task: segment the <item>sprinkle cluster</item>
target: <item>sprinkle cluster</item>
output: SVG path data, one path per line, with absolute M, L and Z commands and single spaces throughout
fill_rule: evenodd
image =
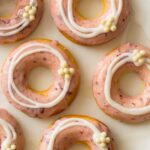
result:
M 7 144 L 6 147 L 6 149 L 4 150 L 16 150 L 16 145 L 12 144 L 12 145 Z
M 111 16 L 109 18 L 102 20 L 102 24 L 104 27 L 105 32 L 107 32 L 114 31 L 112 32 L 116 31 L 117 27 L 115 23 L 115 17 Z
M 25 18 L 31 21 L 33 21 L 35 19 L 35 15 L 37 11 L 37 7 L 33 4 L 31 4 L 27 5 L 24 9 L 23 18 Z
M 100 144 L 100 147 L 103 148 L 107 148 L 107 147 L 111 140 L 110 137 L 108 137 L 106 132 L 103 132 L 100 134 L 93 135 L 95 136 L 93 138 L 96 143 Z
M 58 71 L 58 74 L 64 77 L 64 78 L 69 80 L 69 78 L 70 80 L 72 76 L 75 72 L 75 69 L 74 68 L 70 68 L 67 63 L 63 63 L 65 64 L 61 65 L 61 67 Z
M 144 65 L 145 61 L 145 58 L 146 52 L 142 50 L 134 50 L 132 58 L 132 60 L 136 66 L 140 66 Z

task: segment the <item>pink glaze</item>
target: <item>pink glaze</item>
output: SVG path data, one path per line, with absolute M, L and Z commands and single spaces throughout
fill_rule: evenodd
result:
M 34 31 L 39 23 L 41 19 L 43 12 L 44 3 L 43 0 L 37 0 L 38 6 L 35 18 L 35 20 L 31 22 L 30 23 L 28 26 L 18 33 L 10 36 L 2 37 L 0 35 L 0 43 L 8 43 L 17 41 L 22 39 L 26 37 Z M 16 9 L 15 11 L 10 18 L 1 18 L 0 16 L 0 26 L 3 27 L 9 27 L 10 25 L 14 25 L 19 22 L 22 18 L 23 13 L 25 6 L 27 6 L 29 4 L 29 0 L 17 0 L 16 3 Z M 19 14 L 19 15 L 16 14 L 20 13 Z M 20 10 L 22 11 L 19 11 Z
M 19 64 L 17 65 L 15 69 L 13 78 L 16 85 L 21 92 L 22 93 L 28 97 L 36 101 L 44 103 L 48 103 L 48 102 L 52 101 L 60 94 L 63 89 L 64 85 L 64 81 L 62 77 L 58 74 L 58 70 L 60 67 L 60 62 L 57 57 L 51 54 L 52 53 L 42 52 L 38 52 L 40 53 L 35 53 L 28 56 L 21 60 Z M 4 92 L 10 103 L 12 104 L 18 109 L 28 114 L 29 116 L 42 118 L 46 118 L 50 116 L 58 113 L 62 111 L 67 108 L 72 101 L 76 94 L 78 89 L 79 83 L 79 70 L 78 68 L 71 57 L 67 54 L 66 50 L 65 48 L 65 52 L 57 41 L 39 40 L 39 42 L 43 43 L 47 43 L 62 54 L 66 60 L 69 66 L 75 68 L 75 73 L 72 77 L 68 93 L 67 94 L 61 102 L 55 106 L 51 108 L 43 108 L 33 109 L 24 107 L 15 103 L 13 99 L 12 99 L 7 91 L 8 83 L 8 74 L 7 76 L 9 65 L 10 67 L 11 60 L 15 53 L 21 48 L 30 43 L 34 43 L 34 41 L 31 41 L 24 44 L 19 47 L 9 55 L 6 62 L 3 67 L 2 71 L 1 80 L 1 84 Z M 27 79 L 30 72 L 33 68 L 38 67 L 38 66 L 42 66 L 47 68 L 51 70 L 54 79 L 52 87 L 50 88 L 48 92 L 49 94 L 45 96 L 39 93 L 35 92 L 28 87 Z M 20 99 L 18 100 L 23 102 L 24 100 L 19 97 L 16 98 Z M 30 49 L 26 50 L 30 52 Z
M 111 93 L 112 99 L 116 100 L 116 102 L 124 106 L 124 107 L 133 108 L 138 108 L 150 105 L 150 79 L 149 74 L 150 72 L 145 65 L 138 67 L 131 63 L 126 63 L 128 64 L 123 65 L 115 74 L 113 77 L 112 84 Z M 143 115 L 139 115 L 137 116 L 125 114 L 117 110 L 110 105 L 105 98 L 104 91 L 104 86 L 106 74 L 108 68 L 110 64 L 116 57 L 125 52 L 133 52 L 134 49 L 138 49 L 146 51 L 147 55 L 150 56 L 150 50 L 144 46 L 132 44 L 125 44 L 111 53 L 101 60 L 99 64 L 98 65 L 93 81 L 93 88 L 94 96 L 99 106 L 104 112 L 117 119 L 122 121 L 129 122 L 141 122 L 150 119 L 150 113 Z M 146 88 L 145 88 L 144 92 L 136 96 L 132 96 L 132 97 L 127 95 L 119 88 L 118 81 L 121 75 L 128 71 L 132 71 L 136 72 L 139 76 L 145 83 Z
M 79 142 L 87 144 L 90 148 L 92 150 L 99 150 L 93 141 L 92 137 L 93 135 L 93 131 L 87 127 L 80 126 L 76 126 L 74 127 L 70 127 L 66 129 L 59 133 L 55 140 L 54 146 L 53 150 L 65 150 L 71 146 L 71 145 L 76 143 Z M 54 124 L 44 131 L 44 134 L 41 140 L 40 150 L 48 150 L 47 147 L 50 140 L 50 136 L 53 131 L 61 121 L 66 120 L 67 120 L 68 117 L 67 116 L 56 121 Z M 105 132 L 108 133 L 109 137 L 111 137 L 111 134 L 107 126 L 97 120 L 94 120 L 93 118 L 82 116 L 80 116 L 74 117 L 77 118 L 79 118 L 84 119 L 93 123 L 101 132 Z M 110 143 L 108 147 L 108 150 L 113 150 L 113 143 Z M 73 115 L 68 118 L 74 118 Z M 113 139 L 110 140 L 113 141 Z
M 16 133 L 17 133 L 17 137 L 13 144 L 15 144 L 17 149 L 18 150 L 23 150 L 24 148 L 24 139 L 22 131 L 19 125 L 16 121 L 6 110 L 2 109 L 0 109 L 0 119 L 2 119 L 6 121 L 11 124 L 14 128 Z M 2 127 L 0 125 L 0 148 L 1 150 L 1 145 L 2 143 L 5 139 L 6 138 L 5 133 Z
M 122 32 L 123 32 L 125 28 L 127 25 L 128 19 L 130 12 L 130 8 L 129 1 L 127 0 L 123 0 L 123 6 L 121 14 L 119 18 L 117 26 L 117 30 L 114 32 L 112 32 L 104 33 L 92 38 L 82 38 L 72 32 L 65 24 L 62 19 L 60 14 L 60 10 L 58 9 L 58 5 L 57 0 L 51 0 L 50 2 L 50 6 L 51 14 L 56 25 L 59 30 L 68 38 L 74 42 L 85 45 L 89 45 L 89 46 L 101 44 L 109 41 L 116 37 Z M 101 20 L 105 18 L 110 12 L 110 2 L 111 1 L 107 0 L 108 6 L 108 11 L 104 14 L 98 18 L 92 19 L 84 19 L 77 15 L 76 9 L 77 5 L 77 3 L 75 0 L 73 5 L 74 7 L 74 18 L 77 24 L 84 27 L 97 27 L 101 22 Z M 63 0 L 64 4 L 64 8 L 67 14 L 67 4 L 68 0 Z

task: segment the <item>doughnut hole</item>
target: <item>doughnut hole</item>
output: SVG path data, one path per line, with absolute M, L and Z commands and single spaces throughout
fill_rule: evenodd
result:
M 92 19 L 100 17 L 106 10 L 106 6 L 107 4 L 105 0 L 77 0 L 77 3 L 76 10 L 79 16 L 80 16 L 85 19 Z
M 103 7 L 103 3 L 99 0 L 78 0 L 77 9 L 77 10 L 82 17 L 85 18 L 90 19 L 99 17 Z M 91 11 L 88 10 L 90 9 Z
M 135 65 L 131 63 L 128 63 L 126 64 L 120 68 L 118 70 L 114 75 L 112 80 L 111 91 L 112 98 L 118 103 L 119 103 L 124 106 L 130 108 L 141 107 L 145 107 L 143 106 L 147 105 L 147 100 L 146 96 L 149 95 L 150 90 L 148 87 L 149 82 L 150 84 L 150 80 L 149 76 L 147 76 L 150 72 L 145 66 L 140 67 L 136 67 Z M 128 75 L 125 80 L 123 81 L 123 79 L 125 75 Z M 128 78 L 129 74 L 131 78 L 131 79 Z M 123 86 L 123 83 L 125 83 L 124 88 Z M 132 81 L 133 76 L 134 78 L 133 80 Z M 135 76 L 136 78 L 135 80 Z M 125 82 L 127 82 L 126 84 Z M 138 86 L 140 87 L 137 87 Z M 135 89 L 132 89 L 133 88 Z
M 59 69 L 60 65 L 60 63 L 57 57 L 56 58 L 53 54 L 44 52 L 39 52 L 39 53 L 28 55 L 30 56 L 26 57 L 20 61 L 20 62 L 16 67 L 14 71 L 13 79 L 15 84 L 21 93 L 25 95 L 31 99 L 41 102 L 42 101 L 48 102 L 46 101 L 51 101 L 57 97 L 60 93 L 62 89 L 63 85 L 63 79 L 60 75 L 59 77 L 57 70 Z M 30 80 L 31 80 L 31 73 L 34 73 L 32 74 L 36 75 L 36 69 L 35 72 L 31 72 L 35 69 L 39 67 L 42 68 L 44 67 L 44 69 L 46 68 L 49 73 L 50 70 L 50 78 L 53 79 L 49 82 L 51 82 L 50 87 L 47 88 L 49 89 L 44 89 L 44 91 L 40 91 L 39 89 L 43 90 L 42 89 L 42 86 L 38 88 L 38 90 L 35 89 L 30 86 L 29 81 Z M 21 97 L 17 96 L 18 99 L 21 99 L 19 98 Z M 39 76 L 38 73 L 37 76 Z M 32 81 L 30 81 L 31 84 Z M 39 73 L 39 70 L 38 71 Z M 41 72 L 40 73 L 41 75 Z
M 28 77 L 28 84 L 29 88 L 34 90 L 37 91 L 41 92 L 45 91 L 50 88 L 53 83 L 53 79 L 50 69 L 49 69 L 45 67 L 35 67 L 37 68 L 33 68 L 29 74 Z
M 73 1 L 73 12 L 75 20 L 76 23 L 80 26 L 89 27 L 87 28 L 93 27 L 97 27 L 100 23 L 102 19 L 104 19 L 107 13 L 111 7 L 108 1 L 109 0 L 75 0 L 77 1 Z M 64 4 L 64 7 L 67 7 L 67 4 Z M 88 6 L 87 4 L 88 2 Z
M 130 71 L 132 72 L 127 72 L 122 75 L 119 80 L 119 86 L 123 93 L 124 92 L 126 95 L 131 96 L 136 96 L 142 93 L 143 93 L 144 89 L 145 89 L 145 85 L 144 81 L 142 81 L 138 74 L 135 72 L 134 72 Z
M 82 142 L 78 142 L 76 143 L 71 145 L 67 150 L 90 150 L 90 148 L 86 143 Z
M 0 18 L 4 18 L 11 17 L 14 12 L 16 11 L 17 5 L 17 0 L 0 0 Z

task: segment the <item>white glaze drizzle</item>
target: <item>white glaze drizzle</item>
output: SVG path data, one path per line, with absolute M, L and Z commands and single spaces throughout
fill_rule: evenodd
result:
M 64 120 L 62 120 L 60 121 L 53 130 L 50 135 L 50 139 L 48 145 L 47 150 L 53 150 L 55 140 L 56 140 L 58 134 L 62 132 L 64 130 L 69 128 L 78 126 L 85 127 L 86 127 L 93 131 L 93 138 L 92 136 L 93 141 L 99 149 L 106 150 L 108 150 L 108 148 L 106 144 L 105 147 L 101 147 L 100 140 L 103 137 L 104 133 L 106 137 L 107 135 L 107 133 L 106 132 L 102 132 L 92 123 L 86 120 L 79 118 L 68 118 Z M 98 138 L 100 139 L 97 139 Z
M 141 66 L 145 64 L 150 71 L 150 60 L 149 58 L 145 58 L 143 59 L 143 57 L 145 57 L 144 51 L 141 51 L 144 55 L 137 57 L 136 61 L 134 59 L 137 53 L 137 50 L 132 53 L 131 52 L 120 54 L 117 58 L 112 61 L 108 68 L 106 76 L 104 91 L 105 97 L 108 103 L 113 107 L 121 112 L 126 113 L 124 114 L 137 115 L 143 115 L 150 112 L 150 106 L 146 106 L 138 108 L 128 108 L 118 103 L 114 100 L 111 97 L 111 85 L 113 76 L 118 69 L 123 65 L 127 63 L 134 63 L 137 67 Z M 141 61 L 140 60 L 145 60 L 140 63 Z M 139 63 L 136 62 L 138 62 L 139 60 Z
M 57 98 L 48 103 L 41 103 L 33 100 L 29 98 L 22 94 L 16 86 L 13 80 L 13 76 L 14 70 L 17 64 L 24 58 L 32 54 L 40 52 L 46 52 L 51 53 L 55 56 L 60 60 L 60 65 L 67 64 L 65 59 L 61 54 L 61 53 L 54 49 L 54 48 L 47 44 L 37 43 L 39 42 L 33 42 L 35 43 L 31 43 L 21 48 L 20 49 L 13 57 L 9 68 L 8 79 L 8 91 L 13 100 L 18 104 L 25 107 L 30 108 L 48 108 L 52 107 L 56 105 L 63 100 L 63 99 L 67 93 L 69 89 L 71 78 L 67 79 L 68 78 L 64 78 L 64 85 L 63 89 L 60 94 Z M 26 101 L 27 102 L 22 102 L 18 100 L 14 94 L 14 90 L 18 96 Z M 27 52 L 26 50 L 28 49 L 29 47 L 31 50 Z
M 1 146 L 2 150 L 6 150 L 7 148 L 7 146 L 9 146 L 13 144 L 13 141 L 15 141 L 17 137 L 17 135 L 15 131 L 15 130 L 11 124 L 6 121 L 2 119 L 0 119 L 0 126 L 4 129 L 6 136 L 5 140 L 2 142 Z
M 0 35 L 1 37 L 5 37 L 17 34 L 18 33 L 28 26 L 29 24 L 32 20 L 31 20 L 24 18 L 22 17 L 24 16 L 21 16 L 19 22 L 13 25 L 8 26 L 6 27 L 7 26 L 1 27 L 0 25 Z M 37 7 L 37 0 L 30 0 L 29 4 L 31 5 L 35 4 L 33 5 Z M 22 10 L 18 10 L 18 14 L 16 15 L 20 16 L 21 11 L 24 11 Z
M 76 23 L 73 16 L 73 0 L 68 0 L 68 4 L 67 15 L 69 16 L 66 16 L 63 5 L 63 0 L 59 0 L 57 1 L 59 5 L 60 14 L 66 26 L 75 34 L 82 38 L 92 38 L 98 36 L 99 34 L 106 33 L 104 25 L 102 23 L 97 27 L 90 28 L 81 26 Z M 109 20 L 109 18 L 113 16 L 115 25 L 117 25 L 118 20 L 122 10 L 123 4 L 122 0 L 118 0 L 118 6 L 116 9 L 115 0 L 110 0 L 111 8 L 111 15 L 106 16 L 105 20 Z

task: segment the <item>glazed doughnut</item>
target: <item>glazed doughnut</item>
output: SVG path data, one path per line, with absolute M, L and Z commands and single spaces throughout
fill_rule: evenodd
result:
M 40 40 L 33 40 L 23 44 L 11 53 L 7 59 L 2 69 L 1 78 L 1 83 L 4 93 L 8 99 L 10 103 L 14 105 L 18 109 L 22 111 L 32 117 L 45 118 L 58 113 L 62 111 L 68 107 L 75 97 L 78 90 L 80 78 L 80 73 L 75 61 L 69 52 L 60 44 L 56 41 L 52 41 L 44 39 Z M 30 71 L 36 67 L 40 66 L 46 67 L 51 70 L 52 75 L 54 79 L 52 85 L 47 90 L 43 91 L 38 91 L 34 90 L 29 86 L 27 81 Z
M 100 62 L 97 68 L 97 70 L 94 76 L 93 84 L 93 88 L 94 96 L 98 104 L 103 111 L 109 115 L 119 120 L 133 123 L 145 121 L 150 119 L 150 75 L 149 77 L 150 69 L 150 49 L 143 46 L 134 44 L 129 44 L 129 43 L 124 45 L 112 52 L 103 59 Z M 130 96 L 125 94 L 120 88 L 118 84 L 118 82 L 119 78 L 125 73 L 131 71 L 133 71 L 137 73 L 141 79 L 145 82 L 145 88 L 143 92 L 135 96 Z
M 6 111 L 2 109 L 0 109 L 0 149 L 3 150 L 23 150 L 24 148 L 24 139 L 22 131 L 20 127 L 14 118 Z
M 14 13 L 9 17 L 0 17 L 0 43 L 8 43 L 17 41 L 22 39 L 26 37 L 33 32 L 39 23 L 43 13 L 43 0 L 20 0 L 22 1 L 17 0 L 16 3 L 16 9 Z
M 80 142 L 88 145 L 91 150 L 113 150 L 113 140 L 111 136 L 111 134 L 107 126 L 95 119 L 85 116 L 69 116 L 58 119 L 52 126 L 51 126 L 47 129 L 46 129 L 42 138 L 41 143 L 40 150 L 65 150 L 71 146 L 73 144 Z
M 82 16 L 80 16 L 77 10 L 77 6 L 78 0 L 58 0 L 60 1 L 55 0 L 51 0 L 50 2 L 50 6 L 51 14 L 56 25 L 59 30 L 69 39 L 79 44 L 88 45 L 96 45 L 104 43 L 114 38 L 120 34 L 125 28 L 127 24 L 128 17 L 130 13 L 129 1 L 127 0 L 106 0 L 102 1 L 104 6 L 102 15 L 100 17 L 93 19 L 89 19 L 85 18 Z

